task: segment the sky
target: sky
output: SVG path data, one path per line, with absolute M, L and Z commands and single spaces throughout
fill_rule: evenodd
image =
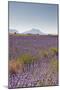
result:
M 35 3 L 30 3 L 18 2 L 14 2 L 10 1 L 8 5 L 9 7 L 9 29 L 13 29 L 11 30 L 15 29 L 20 33 L 27 31 L 33 28 L 38 29 L 43 32 L 49 34 L 58 34 L 58 18 L 57 20 L 58 16 L 58 12 L 57 14 L 58 10 L 57 12 L 58 6 L 57 4 L 43 4 L 37 3 L 39 4 Z

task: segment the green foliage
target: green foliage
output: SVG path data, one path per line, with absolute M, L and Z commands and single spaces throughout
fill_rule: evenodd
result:
M 53 47 L 54 48 L 50 48 L 50 50 L 53 56 L 54 55 L 58 55 L 58 49 Z
M 43 57 L 47 58 L 49 54 L 49 51 L 45 49 L 39 49 L 38 51 L 38 55 L 36 55 L 40 58 L 44 58 Z
M 57 69 L 58 61 L 56 59 L 52 59 L 50 62 L 50 70 L 55 71 L 53 72 L 57 71 Z
M 32 34 L 14 34 L 14 36 L 32 36 Z
M 31 64 L 35 59 L 35 57 L 29 54 L 23 54 L 23 55 L 19 57 L 19 60 L 25 64 Z
M 44 50 L 42 53 L 44 57 L 48 57 L 48 51 Z
M 51 60 L 51 63 L 52 67 L 56 68 L 57 66 L 57 60 Z

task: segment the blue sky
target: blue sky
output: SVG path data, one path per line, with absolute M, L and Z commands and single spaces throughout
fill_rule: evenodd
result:
M 41 30 L 43 32 L 50 34 L 57 34 L 58 32 L 58 27 L 57 22 L 58 24 L 57 19 L 57 11 L 58 5 L 56 4 L 43 4 L 29 3 L 15 2 L 9 2 L 9 29 L 15 29 L 19 31 L 17 32 L 21 32 L 19 33 L 27 31 L 33 28 L 35 28 Z

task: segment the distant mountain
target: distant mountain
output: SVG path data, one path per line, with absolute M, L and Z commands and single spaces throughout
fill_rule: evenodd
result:
M 14 29 L 9 29 L 9 33 L 15 34 L 13 33 L 18 33 L 18 31 Z
M 42 35 L 46 34 L 42 32 L 38 29 L 34 29 L 34 28 L 30 30 L 23 33 L 24 34 L 36 34 Z

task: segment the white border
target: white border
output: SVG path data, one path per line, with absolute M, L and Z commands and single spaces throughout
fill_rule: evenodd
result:
M 0 0 L 0 90 L 7 90 L 8 88 L 6 87 L 8 83 L 8 0 Z M 50 3 L 53 4 L 54 3 L 55 4 L 56 3 L 56 4 L 59 4 L 59 0 L 11 0 L 11 1 L 22 1 L 22 2 L 36 2 L 37 3 L 38 2 L 38 3 Z M 60 86 L 55 86 L 55 87 L 36 87 L 36 88 L 25 88 L 25 89 L 33 90 L 34 89 L 34 90 L 37 90 L 37 89 L 39 90 L 40 88 L 41 90 L 53 90 L 53 89 L 55 90 L 58 89 L 59 90 L 60 89 Z M 59 12 L 60 12 L 60 9 L 59 9 Z M 59 13 L 59 16 L 60 16 L 60 13 Z M 60 21 L 60 18 L 59 18 L 59 21 Z M 60 42 L 59 42 L 59 45 L 60 45 Z M 59 24 L 60 27 L 60 24 Z M 60 38 L 60 35 L 59 38 Z M 60 64 L 60 61 L 59 61 Z M 60 65 L 59 68 L 60 68 Z M 60 70 L 59 73 L 60 73 Z M 60 78 L 59 81 L 60 81 Z M 10 0 L 9 0 L 10 1 Z M 60 31 L 59 31 L 60 32 Z M 17 90 L 17 89 L 16 90 Z

